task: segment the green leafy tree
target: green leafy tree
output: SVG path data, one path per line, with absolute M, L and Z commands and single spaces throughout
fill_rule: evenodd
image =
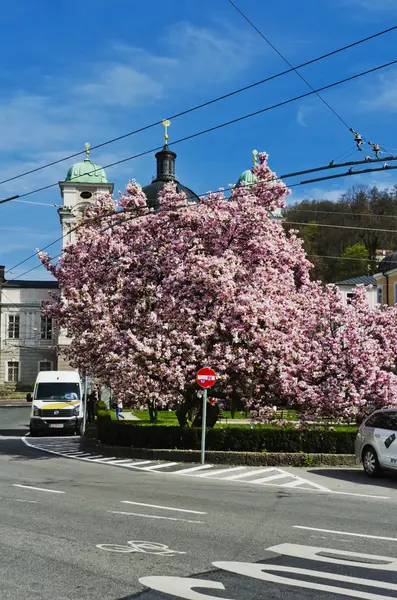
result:
M 346 279 L 363 275 L 368 275 L 370 271 L 370 264 L 368 250 L 364 244 L 360 243 L 356 243 L 348 247 L 342 252 L 341 257 L 338 261 L 340 275 L 341 279 Z

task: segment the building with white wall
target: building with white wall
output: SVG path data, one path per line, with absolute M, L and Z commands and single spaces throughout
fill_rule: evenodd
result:
M 42 314 L 42 302 L 50 299 L 50 294 L 58 291 L 58 284 L 56 280 L 36 281 L 14 279 L 6 282 L 4 275 L 5 267 L 0 265 L 0 385 L 5 385 L 19 389 L 30 389 L 40 370 L 71 369 L 62 355 L 62 348 L 69 343 L 66 331 L 56 331 L 51 320 Z M 89 204 L 95 201 L 96 194 L 113 193 L 113 184 L 108 183 L 104 170 L 89 159 L 88 145 L 86 145 L 86 156 L 84 161 L 74 164 L 69 170 L 64 181 L 59 182 L 60 191 L 63 201 L 62 207 L 58 210 L 63 236 L 63 247 L 73 242 L 75 237 L 74 228 Z
M 336 284 L 341 291 L 344 302 L 347 305 L 354 294 L 355 289 L 360 285 L 364 285 L 366 288 L 366 293 L 368 300 L 369 305 L 372 307 L 377 304 L 377 282 L 375 278 L 376 277 L 364 275 L 344 280 Z
M 16 388 L 28 388 L 34 381 L 39 370 L 50 370 L 57 369 L 57 333 L 53 326 L 52 320 L 42 315 L 41 304 L 43 300 L 48 300 L 50 292 L 56 292 L 58 288 L 57 281 L 24 281 L 16 280 L 9 282 L 4 281 L 4 267 L 0 267 L 0 296 L 0 384 L 6 384 Z

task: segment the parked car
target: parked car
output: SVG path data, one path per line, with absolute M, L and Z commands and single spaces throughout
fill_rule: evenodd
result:
M 365 473 L 370 477 L 377 477 L 381 475 L 384 470 L 397 470 L 397 408 L 389 408 L 375 411 L 361 423 L 356 437 L 355 446 L 355 453 L 358 459 L 362 462 Z

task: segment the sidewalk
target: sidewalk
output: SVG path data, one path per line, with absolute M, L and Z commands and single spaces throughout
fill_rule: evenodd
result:
M 1 406 L 8 407 L 12 407 L 31 406 L 31 403 L 30 403 L 23 399 L 0 399 L 0 408 Z

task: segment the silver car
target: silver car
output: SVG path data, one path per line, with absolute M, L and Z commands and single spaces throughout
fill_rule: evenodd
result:
M 397 470 L 397 408 L 390 408 L 376 411 L 366 418 L 360 426 L 357 435 L 355 443 L 355 453 L 358 459 L 362 462 L 365 473 L 370 477 L 377 477 L 381 475 L 384 470 Z

